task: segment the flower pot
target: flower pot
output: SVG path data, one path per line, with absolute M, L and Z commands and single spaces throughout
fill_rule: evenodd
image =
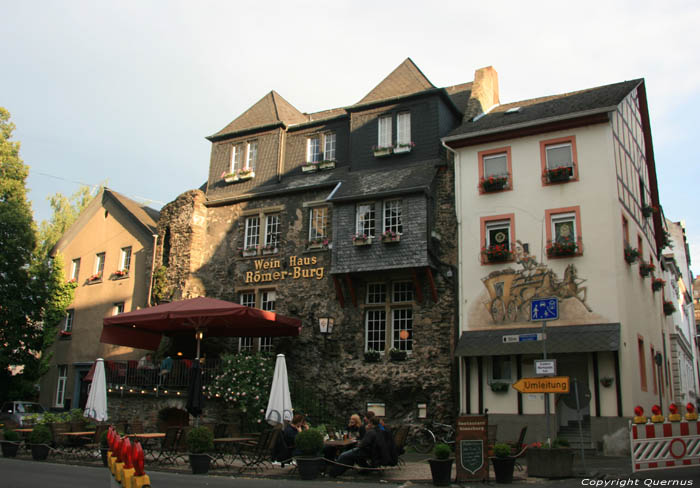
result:
M 572 177 L 573 173 L 573 167 L 565 167 L 549 170 L 547 170 L 546 174 L 547 178 L 550 183 L 568 181 Z
M 398 146 L 394 148 L 393 152 L 396 154 L 407 153 L 411 152 L 412 148 L 410 145 L 406 145 L 408 146 Z
M 320 163 L 319 168 L 322 170 L 334 169 L 336 166 L 336 162 L 334 161 L 324 161 Z
M 31 447 L 32 458 L 35 460 L 40 461 L 46 460 L 48 456 L 50 448 L 47 444 L 32 444 Z
M 494 469 L 495 477 L 497 483 L 512 483 L 515 461 L 515 457 L 492 457 L 491 459 Z
M 301 167 L 302 171 L 302 172 L 307 173 L 316 172 L 318 169 L 319 165 L 317 164 L 306 164 Z
M 368 246 L 372 244 L 372 239 L 373 238 L 369 237 L 365 239 L 357 239 L 353 240 L 353 245 L 356 246 Z
M 296 458 L 298 472 L 302 480 L 313 480 L 317 478 L 320 474 L 321 468 L 323 462 L 323 458 L 315 457 L 308 458 L 300 457 Z
M 381 241 L 381 242 L 385 244 L 396 243 L 400 242 L 400 237 L 402 237 L 398 234 L 394 236 L 382 236 Z
M 238 181 L 241 181 L 251 179 L 255 176 L 255 173 L 253 172 L 248 172 L 250 173 L 239 174 L 238 177 Z
M 223 178 L 226 183 L 232 183 L 238 181 L 238 177 L 234 175 L 232 176 L 227 176 Z
M 375 157 L 385 157 L 391 155 L 393 151 L 392 152 L 393 148 L 389 147 L 388 148 L 384 148 L 374 149 L 373 153 Z
M 197 454 L 189 453 L 189 459 L 191 468 L 193 474 L 207 474 L 209 470 L 211 458 L 208 454 Z
M 454 459 L 429 459 L 430 468 L 432 477 L 433 485 L 438 486 L 450 486 L 451 482 L 451 478 L 452 466 Z
M 2 451 L 3 457 L 11 458 L 16 457 L 17 452 L 19 448 L 20 444 L 19 442 L 7 441 L 3 440 L 5 441 L 1 441 L 2 445 Z
M 573 473 L 573 461 L 574 453 L 572 449 L 564 448 L 554 448 L 552 449 L 529 449 L 526 453 L 528 476 L 534 477 L 555 478 L 562 478 L 571 477 Z

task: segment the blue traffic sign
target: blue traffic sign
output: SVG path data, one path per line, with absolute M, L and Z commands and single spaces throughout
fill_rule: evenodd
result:
M 554 297 L 553 298 L 535 299 L 531 299 L 531 321 L 538 321 L 557 320 L 559 317 L 558 298 Z

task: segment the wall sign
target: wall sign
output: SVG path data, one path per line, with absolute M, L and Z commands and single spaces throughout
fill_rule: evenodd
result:
M 488 421 L 486 416 L 482 415 L 474 416 L 460 416 L 457 420 L 456 438 L 457 442 L 457 470 L 456 481 L 476 480 L 479 479 L 483 480 L 487 478 L 488 473 L 487 442 Z
M 245 284 L 262 283 L 266 283 L 290 279 L 294 280 L 299 279 L 314 279 L 321 280 L 324 276 L 324 267 L 317 265 L 317 256 L 306 257 L 290 256 L 288 264 L 283 271 L 282 266 L 282 260 L 278 259 L 257 259 L 253 261 L 255 270 L 245 272 Z

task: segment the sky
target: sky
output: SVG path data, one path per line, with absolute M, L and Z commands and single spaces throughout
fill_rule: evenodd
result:
M 560 1 L 418 2 L 411 0 L 313 2 L 309 1 L 72 1 L 0 1 L 0 35 L 6 47 L 0 66 L 0 105 L 8 109 L 16 126 L 13 139 L 21 142 L 20 156 L 31 169 L 27 185 L 37 223 L 52 216 L 47 198 L 57 192 L 70 196 L 83 184 L 108 187 L 156 209 L 207 180 L 211 144 L 204 138 L 217 132 L 273 89 L 303 113 L 355 104 L 408 56 L 436 87 L 472 81 L 475 69 L 491 65 L 498 71 L 501 104 L 645 77 L 661 203 L 667 219 L 685 222 L 694 268 L 700 271 L 700 163 L 688 147 L 698 137 L 700 117 L 700 3 L 688 1 L 591 1 L 574 4 Z

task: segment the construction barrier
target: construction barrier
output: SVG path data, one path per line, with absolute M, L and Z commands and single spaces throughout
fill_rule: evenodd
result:
M 140 444 L 136 442 L 132 445 L 128 438 L 122 438 L 111 426 L 108 431 L 107 439 L 109 447 L 108 456 L 108 467 L 112 475 L 110 479 L 110 488 L 151 488 L 149 476 L 144 473 L 144 454 Z
M 634 424 L 630 423 L 630 439 L 632 464 L 633 472 L 676 468 L 680 467 L 700 465 L 700 422 L 693 421 Z

